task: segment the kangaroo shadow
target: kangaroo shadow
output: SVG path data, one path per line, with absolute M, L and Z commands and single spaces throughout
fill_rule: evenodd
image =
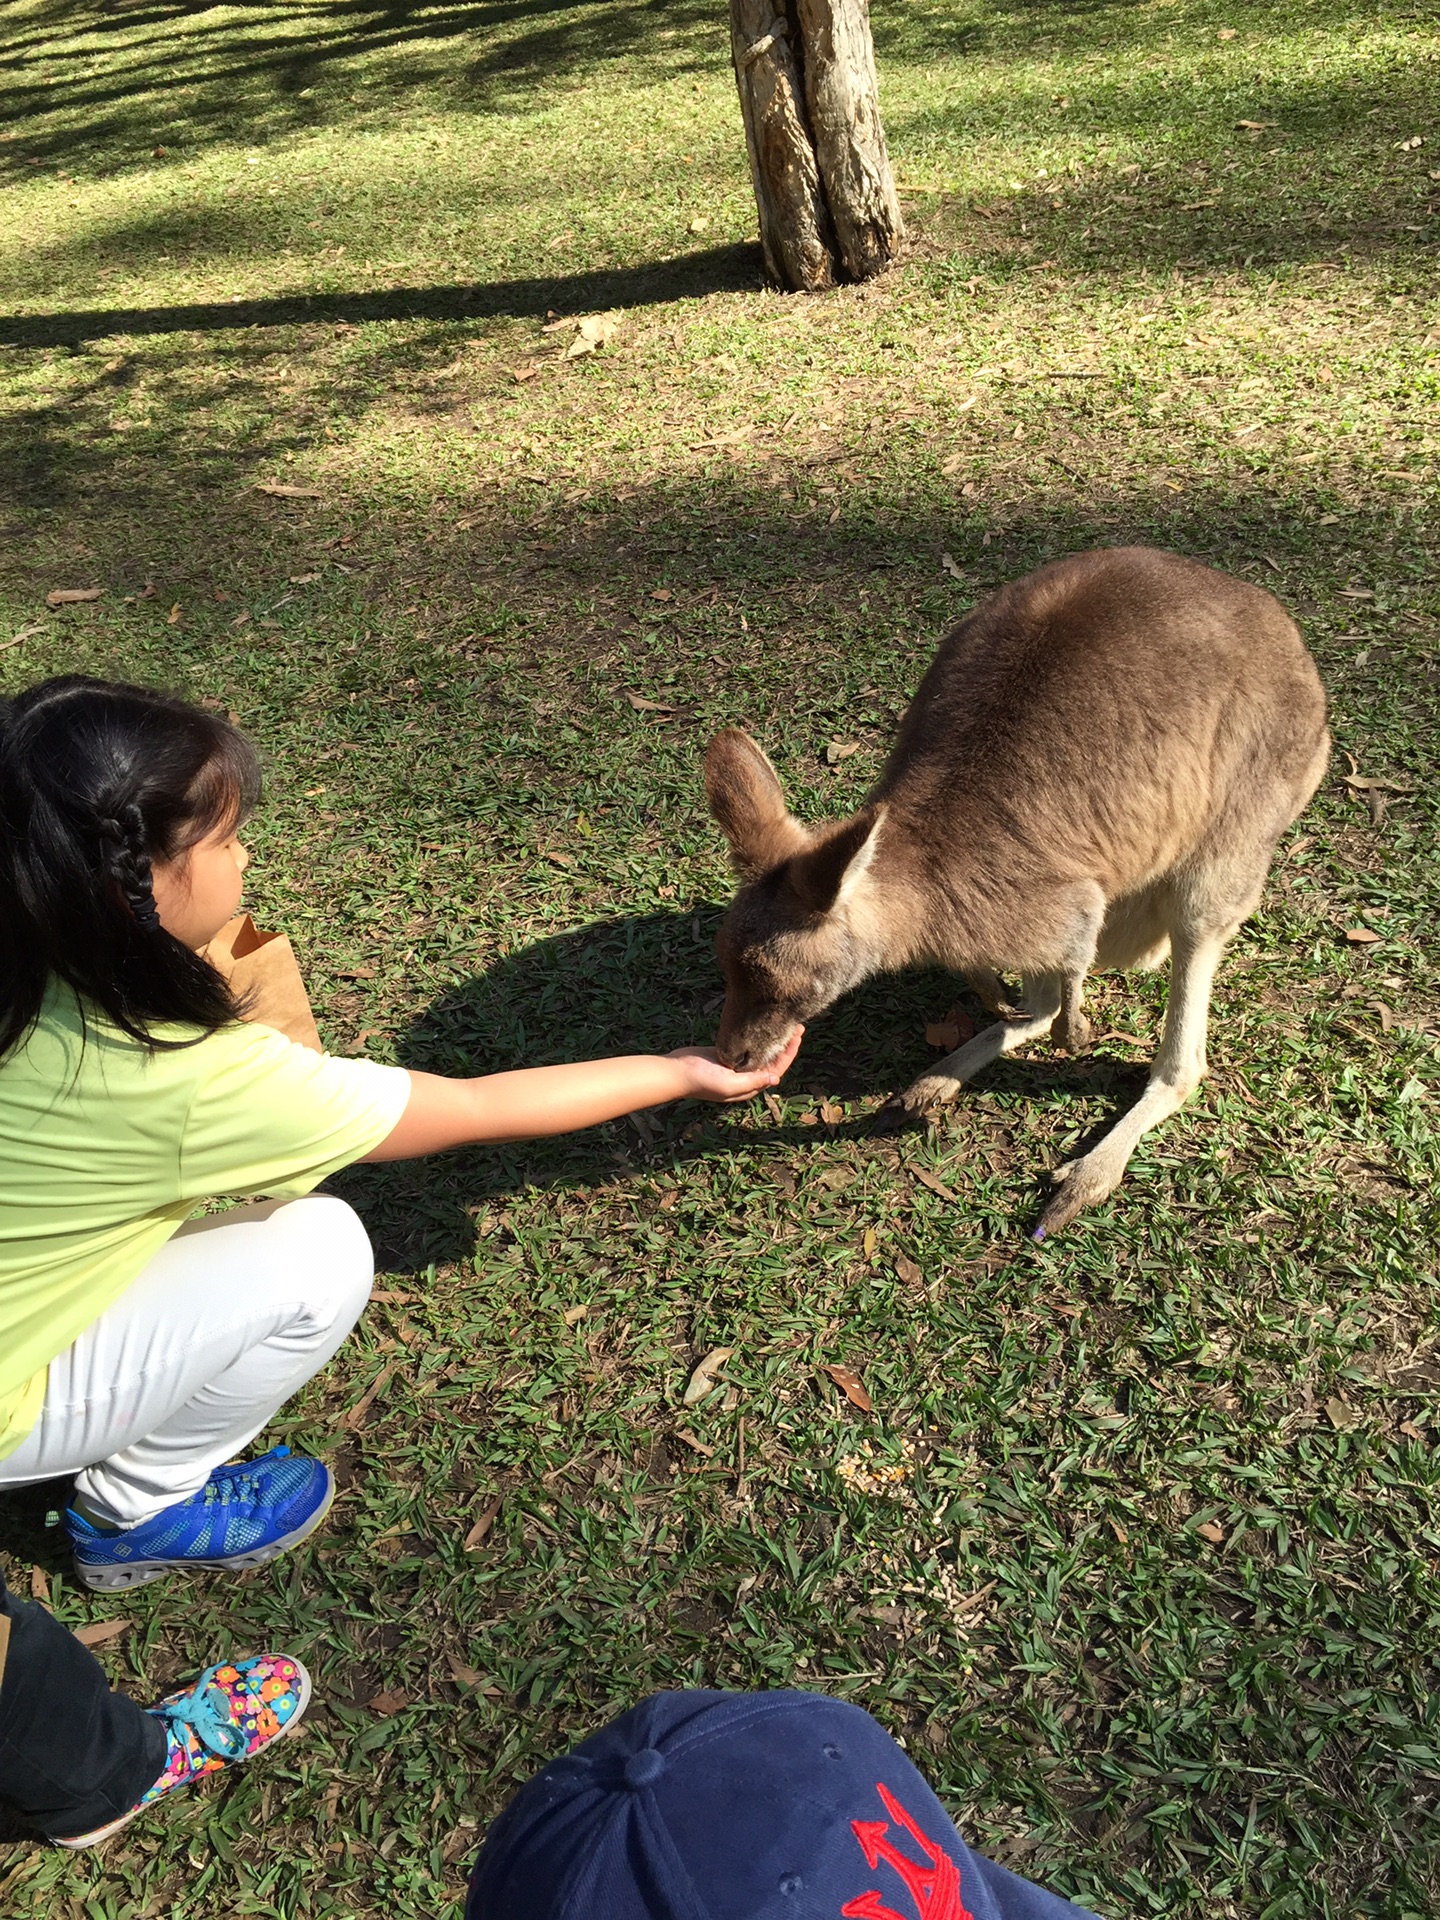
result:
M 707 902 L 690 908 L 600 921 L 539 940 L 442 994 L 412 1022 L 397 1048 L 401 1064 L 418 1071 L 465 1076 L 590 1057 L 709 1043 L 724 991 L 712 941 L 723 908 Z M 524 1187 L 560 1188 L 609 1186 L 647 1170 L 674 1168 L 714 1151 L 722 1136 L 715 1111 L 687 1102 L 647 1114 L 641 1130 L 621 1121 L 578 1134 L 349 1169 L 329 1183 L 367 1218 L 381 1266 L 405 1270 L 471 1258 L 478 1216 Z M 855 990 L 812 1024 L 785 1091 L 854 1099 L 885 1096 L 908 1084 L 934 1057 L 923 1029 L 963 995 L 957 975 L 934 969 L 878 978 Z M 990 1070 L 985 1085 L 1039 1093 L 1052 1088 L 1129 1097 L 1130 1064 L 1101 1059 L 1060 1062 L 1007 1061 Z M 829 1137 L 867 1138 L 897 1130 L 894 1113 L 881 1108 L 826 1127 Z M 780 1124 L 746 1143 L 782 1154 L 817 1137 L 812 1128 Z M 904 1132 L 924 1132 L 919 1120 L 900 1124 Z M 989 1017 L 970 1001 L 977 1023 Z

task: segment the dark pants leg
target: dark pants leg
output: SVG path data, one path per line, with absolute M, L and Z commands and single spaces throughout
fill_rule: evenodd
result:
M 113 1691 L 96 1658 L 40 1605 L 17 1601 L 0 1583 L 0 1636 L 9 1628 L 0 1687 L 0 1797 L 48 1836 L 66 1839 L 88 1832 L 126 1813 L 159 1777 L 165 1765 L 168 1744 L 162 1723 L 124 1695 Z

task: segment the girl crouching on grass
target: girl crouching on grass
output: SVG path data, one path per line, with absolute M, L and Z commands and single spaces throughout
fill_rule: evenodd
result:
M 198 953 L 237 912 L 248 855 L 237 836 L 260 791 L 256 758 L 245 738 L 215 715 L 151 690 L 68 676 L 32 688 L 0 711 L 0 1489 L 74 1474 L 75 1496 L 65 1519 L 80 1579 L 96 1590 L 138 1586 L 177 1566 L 253 1568 L 301 1542 L 321 1523 L 335 1492 L 329 1467 L 278 1448 L 240 1466 L 232 1463 L 279 1407 L 331 1358 L 365 1307 L 373 1277 L 372 1251 L 359 1217 L 340 1200 L 310 1191 L 342 1166 L 575 1130 L 680 1097 L 739 1100 L 778 1081 L 799 1039 L 769 1069 L 735 1074 L 701 1048 L 456 1079 L 317 1054 L 242 1016 L 223 979 Z M 217 1196 L 247 1202 L 219 1215 L 191 1217 Z

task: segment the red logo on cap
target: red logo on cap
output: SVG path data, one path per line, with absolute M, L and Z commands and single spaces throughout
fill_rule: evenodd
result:
M 904 1827 L 927 1858 L 929 1865 L 918 1865 L 886 1838 L 890 1822 L 852 1820 L 852 1830 L 872 1871 L 884 1859 L 903 1880 L 921 1920 L 974 1920 L 960 1898 L 960 1872 L 955 1864 L 922 1830 L 883 1783 L 877 1783 L 877 1791 L 891 1820 Z M 842 1920 L 911 1920 L 884 1903 L 878 1889 L 866 1893 L 841 1908 Z

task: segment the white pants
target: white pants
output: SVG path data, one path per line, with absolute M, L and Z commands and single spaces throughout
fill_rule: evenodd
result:
M 333 1196 L 251 1204 L 184 1225 L 121 1297 L 50 1365 L 44 1409 L 35 1428 L 0 1464 L 0 1489 L 72 1474 L 89 1518 L 125 1529 L 198 1491 L 214 1468 L 239 1454 L 280 1406 L 331 1358 L 362 1313 L 375 1275 L 369 1239 L 356 1213 Z

